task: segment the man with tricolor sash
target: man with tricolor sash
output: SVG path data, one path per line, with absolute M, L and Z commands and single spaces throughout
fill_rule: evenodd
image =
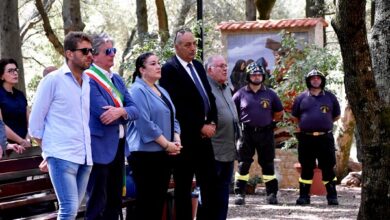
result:
M 123 185 L 125 149 L 126 141 L 125 134 L 127 122 L 138 118 L 138 111 L 128 92 L 125 83 L 119 74 L 111 72 L 111 68 L 114 64 L 114 58 L 117 50 L 113 46 L 114 40 L 104 33 L 93 36 L 92 44 L 93 50 L 93 63 L 89 69 L 84 72 L 90 77 L 90 85 L 91 89 L 90 96 L 90 122 L 92 155 L 94 164 L 91 174 L 87 189 L 87 202 L 86 219 L 117 219 L 122 215 L 121 208 L 122 189 Z

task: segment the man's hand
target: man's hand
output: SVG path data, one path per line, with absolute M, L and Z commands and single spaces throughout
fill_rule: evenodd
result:
M 202 137 L 210 138 L 215 135 L 216 131 L 216 125 L 214 124 L 207 124 L 203 125 L 203 126 L 201 130 Z
M 48 172 L 48 166 L 47 161 L 45 158 L 39 165 L 39 169 L 43 172 Z
M 24 147 L 25 148 L 31 147 L 32 146 L 30 140 L 28 139 L 24 139 L 18 144 Z
M 107 125 L 111 123 L 119 118 L 124 115 L 127 114 L 125 110 L 123 108 L 119 108 L 112 106 L 103 106 L 102 108 L 107 110 L 100 116 L 100 118 L 101 122 L 105 125 Z

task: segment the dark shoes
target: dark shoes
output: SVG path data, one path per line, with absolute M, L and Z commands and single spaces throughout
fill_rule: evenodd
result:
M 235 197 L 235 202 L 234 200 L 235 205 L 245 205 L 245 195 L 241 194 L 236 194 Z
M 339 205 L 339 203 L 337 197 L 327 197 L 328 205 Z
M 310 203 L 310 197 L 305 197 L 301 196 L 296 200 L 296 204 L 299 205 L 309 205 Z
M 278 204 L 278 201 L 275 193 L 272 193 L 268 195 L 267 198 L 267 203 L 270 204 Z

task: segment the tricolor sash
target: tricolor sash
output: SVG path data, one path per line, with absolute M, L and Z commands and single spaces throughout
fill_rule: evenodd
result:
M 85 70 L 85 72 L 89 77 L 95 81 L 109 94 L 113 101 L 116 107 L 123 107 L 123 100 L 124 100 L 123 96 L 118 90 L 109 78 L 97 68 L 95 66 L 91 65 L 89 69 Z

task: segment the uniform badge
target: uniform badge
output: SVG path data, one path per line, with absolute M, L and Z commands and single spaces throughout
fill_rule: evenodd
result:
M 262 108 L 266 109 L 269 108 L 270 104 L 270 101 L 268 100 L 261 100 L 260 105 L 261 103 Z
M 321 112 L 324 113 L 328 113 L 329 111 L 329 107 L 325 105 L 324 105 L 320 107 Z

